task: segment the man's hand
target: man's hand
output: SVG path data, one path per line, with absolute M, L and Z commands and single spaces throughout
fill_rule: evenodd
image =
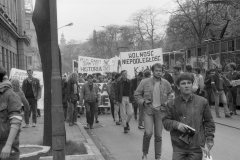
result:
M 206 145 L 209 152 L 212 148 L 214 144 L 213 142 L 206 142 Z
M 3 159 L 9 158 L 11 151 L 11 146 L 6 144 L 3 148 L 1 152 L 0 158 Z
M 187 125 L 183 124 L 184 123 L 179 123 L 177 129 L 182 132 L 185 133 L 187 130 L 188 129 Z

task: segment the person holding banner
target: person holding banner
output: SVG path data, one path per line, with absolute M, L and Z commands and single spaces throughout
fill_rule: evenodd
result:
M 117 84 L 117 100 L 120 105 L 120 111 L 123 123 L 124 129 L 124 133 L 128 133 L 129 129 L 130 131 L 130 127 L 129 123 L 131 119 L 133 114 L 133 110 L 132 103 L 134 101 L 132 89 L 131 85 L 131 81 L 128 79 L 127 78 L 127 71 L 125 70 L 124 69 L 121 73 L 121 77 Z
M 82 93 L 81 93 L 83 98 L 86 110 L 87 126 L 85 126 L 85 129 L 93 129 L 94 118 L 96 107 L 98 104 L 98 86 L 92 82 L 94 77 L 92 75 L 88 75 L 87 78 L 88 82 L 83 85 L 82 89 Z
M 142 80 L 136 90 L 134 95 L 136 100 L 138 104 L 142 106 L 144 110 L 144 126 L 145 130 L 143 138 L 143 144 L 142 148 L 143 154 L 142 158 L 143 160 L 147 160 L 147 156 L 149 148 L 150 142 L 153 132 L 153 128 L 154 126 L 155 146 L 155 158 L 156 160 L 160 160 L 161 158 L 162 135 L 162 108 L 164 107 L 172 92 L 172 89 L 170 83 L 166 80 L 162 78 L 163 69 L 161 64 L 159 63 L 155 63 L 152 67 L 153 77 L 147 78 Z

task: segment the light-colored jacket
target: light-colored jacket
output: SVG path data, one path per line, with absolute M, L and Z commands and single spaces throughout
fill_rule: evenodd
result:
M 138 86 L 134 94 L 135 100 L 136 100 L 138 104 L 143 105 L 144 102 L 147 101 L 153 102 L 153 91 L 155 83 L 155 81 L 152 76 L 151 78 L 147 78 L 142 80 Z M 168 97 L 172 91 L 172 89 L 170 83 L 166 80 L 162 78 L 161 77 L 160 84 L 160 98 L 159 96 L 162 105 L 165 105 L 168 99 Z

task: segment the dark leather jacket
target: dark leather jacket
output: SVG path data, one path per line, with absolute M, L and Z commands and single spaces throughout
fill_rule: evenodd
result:
M 33 77 L 32 80 L 32 89 L 34 96 L 35 99 L 37 100 L 41 98 L 41 90 L 40 83 L 38 79 Z M 28 78 L 26 78 L 23 82 L 22 86 L 22 90 L 26 96 L 27 84 Z
M 132 85 L 131 81 L 128 79 L 126 80 L 128 84 L 129 87 L 128 88 L 124 88 L 123 81 L 125 81 L 121 78 L 117 83 L 116 99 L 120 104 L 122 101 L 123 94 L 123 90 L 127 90 L 128 94 L 129 92 L 129 97 L 130 103 L 133 103 L 134 102 L 134 98 L 133 94 Z
M 167 131 L 170 131 L 171 139 L 172 141 L 173 151 L 193 151 L 193 150 L 202 152 L 200 146 L 204 147 L 206 141 L 211 142 L 213 141 L 215 130 L 215 123 L 214 123 L 210 108 L 206 99 L 200 96 L 193 94 L 188 100 L 184 100 L 182 96 L 178 96 L 173 100 L 169 102 L 165 108 L 165 114 L 162 120 L 163 124 L 163 125 Z M 188 145 L 179 139 L 179 138 L 182 133 L 177 129 L 178 127 L 179 122 L 183 123 L 195 129 L 196 130 L 195 134 L 192 138 L 190 144 Z

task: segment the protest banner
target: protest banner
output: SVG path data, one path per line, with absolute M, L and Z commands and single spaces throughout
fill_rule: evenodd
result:
M 95 83 L 98 87 L 98 107 L 110 108 L 108 107 L 110 107 L 110 103 L 109 96 L 107 90 L 107 83 Z M 83 106 L 84 104 L 82 95 L 80 94 L 80 106 Z M 83 83 L 79 83 L 80 92 L 81 94 L 82 90 L 82 86 L 85 84 Z
M 110 66 L 108 65 L 109 59 L 104 59 L 88 57 L 79 56 L 78 61 L 78 72 L 81 73 L 89 73 L 87 74 L 99 73 L 103 74 L 107 72 L 110 72 Z
M 27 78 L 28 77 L 27 72 L 26 70 L 22 70 L 14 68 L 12 68 L 10 72 L 9 80 L 14 79 L 18 79 L 20 82 L 20 86 L 22 86 L 23 80 Z M 39 109 L 43 109 L 44 107 L 44 89 L 43 85 L 44 87 L 43 78 L 43 73 L 39 71 L 34 71 L 33 73 L 33 77 L 37 78 L 38 80 L 39 78 L 41 89 L 41 97 L 38 101 L 38 107 Z
M 140 72 L 145 70 L 146 69 L 150 69 L 152 65 L 156 63 L 160 63 L 163 64 L 163 56 L 162 49 L 160 48 L 156 49 L 139 51 L 123 52 L 120 53 L 121 69 L 122 70 L 126 70 L 128 71 L 128 75 L 132 78 L 133 77 Z

